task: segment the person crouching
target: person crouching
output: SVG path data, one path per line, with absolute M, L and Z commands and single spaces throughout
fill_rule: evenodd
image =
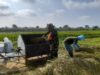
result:
M 13 48 L 13 45 L 11 41 L 6 37 L 4 39 L 4 51 L 5 53 L 9 53 L 12 52 Z

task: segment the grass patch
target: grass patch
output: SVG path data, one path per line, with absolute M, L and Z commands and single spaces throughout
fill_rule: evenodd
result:
M 41 65 L 37 67 L 38 66 L 33 67 L 35 66 L 29 66 L 31 67 L 27 69 L 29 70 L 23 71 L 19 71 L 15 73 L 13 72 L 8 74 L 13 75 L 100 75 L 100 46 L 99 48 L 100 44 L 100 31 L 73 31 L 75 32 L 71 31 L 66 31 L 68 32 L 59 32 L 60 41 L 59 52 L 59 57 L 56 59 L 49 61 L 47 61 L 45 65 L 41 66 Z M 79 35 L 82 34 L 86 36 L 86 40 L 78 42 L 80 43 L 78 44 L 82 46 L 82 47 L 80 52 L 74 52 L 75 56 L 75 59 L 71 59 L 68 57 L 68 53 L 67 52 L 64 48 L 63 40 L 67 37 L 70 36 L 77 36 Z M 14 44 L 14 47 L 18 47 L 15 45 L 17 45 L 16 41 L 18 36 L 20 33 L 8 33 L 10 34 L 4 33 L 6 34 L 0 34 L 0 40 L 2 41 L 5 36 L 6 36 L 12 40 Z M 30 33 L 23 33 L 26 34 L 36 34 L 41 32 L 32 32 Z M 2 70 L 2 66 L 0 70 L 1 72 Z M 32 64 L 34 65 L 33 62 Z

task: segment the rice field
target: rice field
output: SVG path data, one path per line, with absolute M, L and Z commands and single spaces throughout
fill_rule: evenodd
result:
M 36 66 L 33 64 L 35 66 L 28 67 L 28 70 L 24 71 L 12 72 L 8 74 L 11 75 L 100 75 L 100 32 L 99 30 L 97 31 L 67 31 L 59 32 L 59 38 L 60 42 L 59 51 L 59 55 L 57 59 L 50 60 L 48 61 L 43 65 Z M 75 58 L 74 59 L 70 59 L 67 52 L 64 48 L 63 41 L 66 37 L 71 36 L 77 36 L 80 35 L 84 35 L 86 36 L 86 40 L 82 41 L 79 42 L 80 47 L 81 45 L 82 51 L 78 52 L 73 51 L 75 52 L 74 53 Z M 18 35 L 23 34 L 33 34 L 40 33 L 40 32 L 35 32 L 25 33 L 21 33 L 17 32 L 19 33 L 0 33 L 0 41 L 2 41 L 5 36 L 6 36 L 13 41 L 13 42 L 16 48 L 17 43 L 16 43 Z M 2 68 L 3 67 L 0 67 L 0 71 Z M 41 33 L 45 33 L 46 32 L 42 32 Z
M 100 37 L 100 31 L 98 30 L 95 31 L 91 30 L 87 31 L 85 30 L 83 31 L 60 31 L 58 32 L 59 36 L 59 39 L 62 40 L 67 37 L 70 36 L 76 36 L 81 35 L 85 35 L 86 38 L 91 38 Z M 6 33 L 8 32 L 4 33 L 0 33 L 0 41 L 2 41 L 4 37 L 7 37 L 13 41 L 16 41 L 19 35 L 22 34 L 33 34 L 46 33 L 44 32 L 14 32 Z

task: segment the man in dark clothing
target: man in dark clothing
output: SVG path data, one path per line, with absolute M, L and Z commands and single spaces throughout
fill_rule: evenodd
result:
M 47 36 L 47 39 L 50 44 L 50 52 L 49 57 L 51 58 L 58 57 L 58 50 L 59 42 L 57 30 L 55 29 L 53 24 L 47 24 L 48 32 L 44 35 Z
M 74 57 L 73 54 L 73 48 L 74 48 L 77 52 L 78 51 L 80 50 L 80 46 L 78 44 L 79 39 L 80 40 L 84 40 L 86 38 L 82 35 L 81 35 L 77 37 L 69 37 L 64 40 L 64 44 L 66 49 L 68 52 L 70 57 Z M 72 44 L 73 46 L 72 48 Z

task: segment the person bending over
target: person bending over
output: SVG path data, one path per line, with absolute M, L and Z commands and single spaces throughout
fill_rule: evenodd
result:
M 67 37 L 64 41 L 65 49 L 67 50 L 70 57 L 74 57 L 73 54 L 73 49 L 75 49 L 75 51 L 79 51 L 80 50 L 80 46 L 78 44 L 79 39 L 80 40 L 84 40 L 85 39 L 84 35 L 81 35 L 77 37 Z

